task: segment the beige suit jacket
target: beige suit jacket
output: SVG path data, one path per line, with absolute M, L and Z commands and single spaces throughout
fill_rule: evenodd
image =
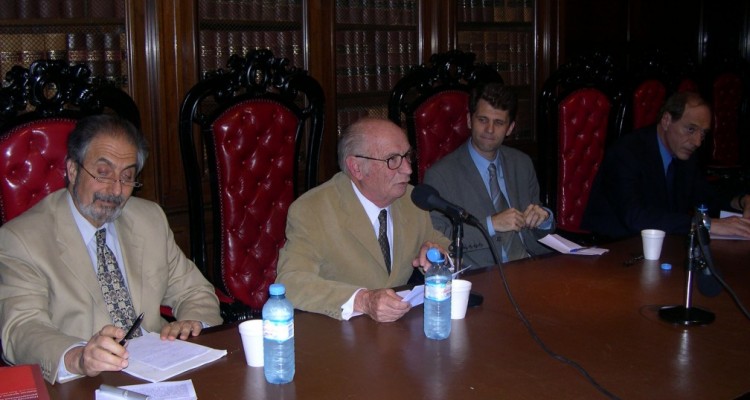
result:
M 104 326 L 112 323 L 90 258 L 67 201 L 67 190 L 63 189 L 49 195 L 30 210 L 0 227 L 0 325 L 4 358 L 13 363 L 34 363 L 40 365 L 46 380 L 55 382 L 60 357 L 67 348 L 81 341 L 87 341 Z M 178 247 L 161 208 L 153 202 L 133 197 L 128 200 L 116 224 L 128 285 L 136 312 L 145 314 L 142 326 L 149 331 L 159 331 L 165 322 L 160 315 L 160 304 L 171 306 L 177 319 L 202 321 L 212 325 L 220 324 L 219 308 L 213 287 Z
M 447 249 L 450 241 L 432 227 L 429 213 L 417 208 L 410 199 L 411 186 L 406 194 L 391 205 L 393 225 L 392 274 L 388 274 L 376 235 L 364 209 L 354 191 L 349 177 L 339 171 L 331 180 L 307 192 L 290 206 L 287 222 L 286 233 L 287 240 L 280 252 L 277 281 L 286 285 L 287 296 L 297 309 L 315 312 L 341 319 L 341 306 L 360 288 L 374 289 L 399 286 L 407 282 L 413 271 L 412 263 L 424 241 L 430 241 L 438 243 Z

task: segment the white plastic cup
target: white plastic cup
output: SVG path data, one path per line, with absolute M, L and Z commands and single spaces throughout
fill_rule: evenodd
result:
M 665 234 L 665 231 L 654 229 L 646 229 L 641 231 L 644 258 L 647 260 L 657 260 L 659 259 Z
M 264 367 L 263 338 L 263 321 L 260 319 L 254 319 L 252 320 L 245 321 L 239 324 L 239 331 L 242 339 L 243 347 L 247 364 L 252 367 Z
M 462 319 L 465 317 L 467 309 L 469 296 L 472 285 L 470 281 L 458 279 L 453 279 L 452 282 L 451 305 L 451 319 Z

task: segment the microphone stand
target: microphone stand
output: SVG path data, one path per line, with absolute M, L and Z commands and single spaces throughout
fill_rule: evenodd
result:
M 700 254 L 701 250 L 696 244 L 697 227 L 694 223 L 689 234 L 689 246 L 687 266 L 687 274 L 686 291 L 684 305 L 667 306 L 660 308 L 658 313 L 660 318 L 673 324 L 688 325 L 704 325 L 709 324 L 714 321 L 715 317 L 714 313 L 692 306 L 692 291 L 694 274 L 700 264 L 704 262 Z
M 462 270 L 463 244 L 463 235 L 464 237 L 463 223 L 460 218 L 451 218 L 452 226 L 452 241 L 450 251 L 451 255 L 453 258 L 455 268 L 455 272 Z

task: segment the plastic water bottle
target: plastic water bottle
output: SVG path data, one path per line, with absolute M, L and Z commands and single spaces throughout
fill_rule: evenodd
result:
M 294 310 L 292 305 L 285 297 L 285 288 L 283 284 L 272 284 L 269 289 L 270 295 L 262 310 L 264 350 L 264 372 L 266 380 L 273 384 L 282 384 L 291 382 L 295 373 L 294 328 Z
M 448 338 L 451 331 L 451 297 L 452 277 L 444 255 L 435 248 L 430 248 L 427 253 L 427 257 L 432 265 L 425 274 L 424 331 L 426 336 L 431 339 L 440 340 Z

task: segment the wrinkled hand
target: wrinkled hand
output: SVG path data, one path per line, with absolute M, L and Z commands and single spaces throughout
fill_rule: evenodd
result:
M 426 271 L 430 268 L 431 264 L 427 258 L 426 254 L 429 249 L 433 247 L 437 248 L 441 253 L 445 255 L 446 259 L 450 257 L 449 253 L 440 245 L 429 241 L 425 241 L 420 248 L 419 253 L 416 258 L 412 262 L 412 266 L 416 268 L 421 267 Z
M 369 290 L 365 289 L 360 291 L 355 295 L 354 308 L 355 311 L 362 312 L 368 315 L 374 320 L 380 322 L 389 322 L 396 321 L 408 312 L 411 308 L 410 304 L 406 302 L 391 289 L 381 289 Z
M 524 214 L 514 208 L 510 208 L 495 214 L 491 218 L 493 227 L 496 232 L 500 232 L 519 231 L 526 226 L 526 219 Z
M 750 219 L 742 217 L 730 217 L 726 218 L 715 218 L 711 219 L 711 232 L 722 235 L 735 235 L 747 238 L 750 238 Z
M 68 371 L 75 374 L 91 376 L 95 376 L 104 371 L 119 371 L 127 367 L 129 354 L 125 348 L 117 343 L 127 334 L 124 330 L 111 325 L 106 325 L 99 332 L 92 336 L 85 346 L 76 347 L 67 352 L 64 357 L 65 366 Z
M 163 341 L 166 339 L 172 341 L 178 338 L 182 340 L 185 340 L 191 336 L 198 336 L 202 329 L 202 325 L 200 321 L 185 320 L 181 321 L 175 321 L 163 326 L 161 332 L 160 337 Z
M 536 228 L 548 218 L 548 213 L 543 207 L 534 204 L 530 204 L 523 213 L 525 222 L 525 228 Z

